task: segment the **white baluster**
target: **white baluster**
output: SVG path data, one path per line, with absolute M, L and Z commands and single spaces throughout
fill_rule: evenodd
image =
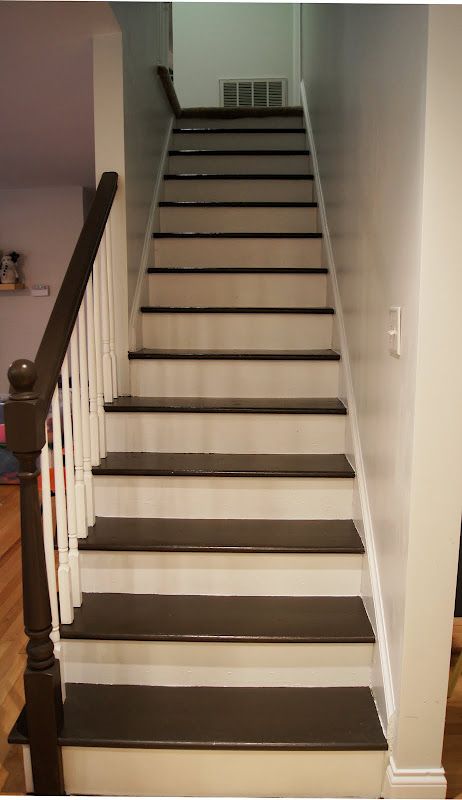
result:
M 109 342 L 111 363 L 112 381 L 112 389 L 113 397 L 118 397 L 117 384 L 117 368 L 115 350 L 115 333 L 114 310 L 113 268 L 113 248 L 112 229 L 111 214 L 107 220 L 106 230 L 107 262 L 108 288 L 109 324 Z
M 86 505 L 83 465 L 83 439 L 81 413 L 80 382 L 77 326 L 75 326 L 71 337 L 71 350 L 72 408 L 73 437 L 74 449 L 75 481 L 76 517 L 76 528 L 78 538 L 85 538 L 88 533 L 87 528 Z
M 103 355 L 103 379 L 104 401 L 107 403 L 112 402 L 113 398 L 112 377 L 112 368 L 109 345 L 109 323 L 107 263 L 106 233 L 101 239 L 99 264 L 100 268 L 101 312 L 102 345 Z
M 74 457 L 73 442 L 73 435 L 71 413 L 71 405 L 69 385 L 68 355 L 64 359 L 61 372 L 62 384 L 63 419 L 65 460 L 66 492 L 69 551 L 69 562 L 71 577 L 73 606 L 77 607 L 81 605 L 82 598 L 80 580 L 80 571 L 77 532 L 76 497 L 75 492 Z
M 58 552 L 59 556 L 58 573 L 59 599 L 61 622 L 65 624 L 72 623 L 74 614 L 73 609 L 71 578 L 68 553 L 68 538 L 67 523 L 66 502 L 62 448 L 61 424 L 58 386 L 56 388 L 53 396 L 52 405 L 53 439 L 53 453 L 55 488 L 55 502 Z
M 60 647 L 59 616 L 57 588 L 54 543 L 52 506 L 51 499 L 50 475 L 49 452 L 47 432 L 47 425 L 45 422 L 45 443 L 41 452 L 41 472 L 42 494 L 42 520 L 46 566 L 52 621 L 52 630 L 50 637 L 54 643 L 55 647 L 55 655 L 58 655 L 57 651 Z
M 83 451 L 83 467 L 85 491 L 87 522 L 88 526 L 94 526 L 94 514 L 93 483 L 91 460 L 90 427 L 88 385 L 87 350 L 86 334 L 85 305 L 83 302 L 79 311 L 78 324 L 79 344 L 80 384 L 80 400 L 82 427 Z
M 99 433 L 99 450 L 100 458 L 106 457 L 106 439 L 103 386 L 103 360 L 101 330 L 101 303 L 100 280 L 100 271 L 101 249 L 97 255 L 93 271 L 93 295 L 94 317 L 95 349 L 96 381 L 97 403 L 97 409 Z
M 86 306 L 87 340 L 88 374 L 89 398 L 90 432 L 90 440 L 91 462 L 92 466 L 96 466 L 100 463 L 99 452 L 99 430 L 97 410 L 95 343 L 94 316 L 93 299 L 93 288 L 92 277 L 91 274 L 87 284 L 86 295 Z

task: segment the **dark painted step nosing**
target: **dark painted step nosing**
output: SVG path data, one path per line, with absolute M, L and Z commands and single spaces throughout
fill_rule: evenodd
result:
M 186 128 L 181 127 L 172 129 L 173 134 L 244 134 L 250 133 L 253 134 L 302 134 L 306 135 L 306 130 L 303 128 L 274 128 L 270 127 L 256 128 L 226 128 L 222 127 L 216 128 L 211 127 L 205 128 L 206 127 Z
M 254 107 L 241 108 L 237 107 L 233 108 L 215 107 L 186 107 L 181 110 L 181 115 L 177 119 L 247 119 L 281 117 L 289 118 L 294 117 L 303 118 L 303 110 L 301 106 L 288 106 L 276 108 L 262 107 Z
M 73 623 L 60 626 L 61 638 L 68 639 L 135 641 L 194 642 L 325 644 L 373 644 L 375 640 L 372 628 L 360 597 L 308 597 L 169 595 L 106 593 L 83 593 L 81 607 L 75 609 Z
M 191 133 L 216 133 L 223 134 L 247 133 L 260 134 L 264 133 L 277 134 L 281 133 L 298 134 L 298 133 L 305 134 L 306 132 L 305 128 L 297 127 L 289 127 L 285 128 L 279 127 L 278 128 L 265 126 L 260 128 L 254 127 L 245 127 L 241 128 L 235 127 L 177 127 L 172 129 L 172 133 L 176 134 Z
M 97 517 L 94 526 L 89 529 L 87 538 L 78 540 L 79 550 L 129 552 L 265 553 L 320 554 L 364 554 L 364 546 L 352 520 L 279 520 L 229 519 L 193 519 Z
M 148 274 L 215 274 L 257 274 L 300 275 L 323 274 L 328 274 L 328 269 L 324 267 L 296 268 L 267 267 L 265 268 L 241 267 L 149 267 L 147 270 Z
M 179 173 L 173 174 L 164 174 L 164 180 L 251 180 L 255 181 L 262 180 L 277 180 L 314 181 L 314 174 L 283 174 L 279 173 L 273 174 L 253 174 L 247 173 L 243 174 L 217 173 Z
M 224 202 L 218 201 L 160 201 L 158 207 L 177 208 L 187 209 L 192 208 L 318 208 L 318 202 L 264 202 L 242 201 L 228 201 Z
M 302 455 L 284 454 L 175 453 L 157 452 L 108 452 L 98 466 L 92 468 L 93 475 L 151 476 L 215 477 L 272 478 L 328 478 L 351 479 L 356 474 L 344 454 L 306 454 Z
M 131 748 L 290 751 L 384 751 L 387 746 L 370 689 L 366 687 L 292 688 L 138 686 L 134 685 L 70 684 L 66 685 L 66 700 L 64 706 L 64 721 L 58 739 L 60 745 Z M 10 743 L 24 744 L 28 742 L 26 714 L 23 710 L 9 738 Z
M 168 151 L 169 156 L 227 156 L 225 157 L 240 156 L 256 157 L 263 156 L 282 156 L 286 157 L 295 156 L 310 156 L 310 151 L 306 149 L 247 149 L 238 150 L 234 149 L 172 149 Z
M 323 239 L 323 234 L 319 232 L 272 232 L 274 233 L 266 232 L 155 232 L 151 235 L 153 239 L 228 239 Z
M 254 350 L 182 350 L 176 349 L 172 350 L 149 348 L 143 348 L 136 351 L 130 351 L 128 355 L 130 360 L 170 359 L 181 360 L 185 359 L 202 360 L 250 360 L 281 361 L 340 361 L 340 354 L 332 350 L 324 349 L 304 351 L 300 350 L 284 351 Z
M 290 307 L 222 307 L 215 306 L 199 307 L 194 306 L 190 307 L 170 306 L 140 306 L 141 313 L 154 314 L 160 313 L 183 314 L 269 314 L 276 315 L 280 314 L 293 315 L 333 315 L 335 312 L 333 307 L 308 307 L 304 308 Z
M 105 403 L 104 410 L 110 413 L 162 412 L 201 413 L 295 414 L 312 415 L 346 415 L 347 411 L 345 406 L 338 398 L 283 398 L 279 399 L 241 398 L 197 398 L 139 397 L 125 397 L 121 396 L 110 403 Z

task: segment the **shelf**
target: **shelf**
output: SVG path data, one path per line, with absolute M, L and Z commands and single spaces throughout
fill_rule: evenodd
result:
M 10 283 L 8 284 L 0 284 L 0 291 L 17 291 L 25 289 L 25 285 L 22 283 Z

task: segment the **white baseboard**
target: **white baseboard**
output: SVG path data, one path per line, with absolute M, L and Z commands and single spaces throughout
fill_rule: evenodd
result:
M 390 721 L 394 718 L 395 704 L 388 644 L 385 623 L 380 577 L 376 554 L 373 526 L 367 489 L 365 470 L 362 452 L 350 361 L 342 305 L 321 182 L 316 150 L 309 112 L 304 81 L 301 80 L 301 98 L 315 179 L 315 188 L 325 251 L 336 311 L 336 319 L 342 357 L 341 361 L 352 441 L 361 516 L 359 528 L 364 540 L 367 557 L 364 561 L 371 589 L 371 602 L 365 597 L 365 602 L 376 636 L 379 653 L 379 668 L 381 673 L 373 682 L 374 695 L 381 721 L 390 741 Z
M 417 769 L 398 769 L 391 755 L 389 764 L 387 768 L 383 788 L 383 798 L 418 798 L 421 800 L 436 800 L 446 797 L 447 784 L 443 768 Z
M 166 130 L 164 141 L 151 204 L 146 227 L 144 240 L 135 290 L 129 320 L 129 345 L 130 349 L 136 349 L 139 345 L 138 327 L 139 321 L 139 308 L 141 304 L 141 295 L 145 281 L 147 285 L 146 273 L 151 252 L 152 236 L 154 228 L 155 217 L 160 197 L 162 187 L 162 183 L 168 156 L 168 151 L 174 119 L 173 114 Z

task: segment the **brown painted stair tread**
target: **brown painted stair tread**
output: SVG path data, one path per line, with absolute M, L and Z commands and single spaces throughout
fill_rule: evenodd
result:
M 180 412 L 203 413 L 266 413 L 289 414 L 323 414 L 346 415 L 346 408 L 339 398 L 231 398 L 187 397 L 132 397 L 126 396 L 117 398 L 113 402 L 105 404 L 104 408 L 106 412 L 114 413 L 121 412 Z
M 255 306 L 251 307 L 247 306 L 243 307 L 235 306 L 149 306 L 140 306 L 140 312 L 153 314 L 166 313 L 172 314 L 176 313 L 185 314 L 252 314 L 256 315 L 263 314 L 279 315 L 277 314 L 302 315 L 333 315 L 335 312 L 333 307 L 322 306 L 318 307 L 271 307 Z
M 242 688 L 67 684 L 67 694 L 64 706 L 64 722 L 59 739 L 60 745 L 113 747 L 272 750 L 353 750 L 384 751 L 387 747 L 370 689 L 366 687 L 300 688 Z M 23 712 L 10 738 L 10 742 L 22 744 L 27 742 L 26 720 Z
M 169 156 L 250 156 L 281 156 L 307 156 L 311 154 L 308 149 L 218 149 L 191 149 L 170 149 L 168 152 Z
M 130 452 L 108 452 L 106 457 L 102 459 L 99 466 L 93 467 L 93 474 L 100 475 L 165 476 L 163 475 L 182 476 L 261 477 L 354 478 L 354 471 L 344 454 L 253 454 Z
M 284 520 L 232 519 L 190 519 L 97 517 L 94 526 L 90 527 L 87 538 L 79 540 L 79 550 L 177 552 L 308 553 L 364 553 L 364 546 L 352 520 Z
M 231 232 L 214 232 L 175 231 L 171 232 L 156 232 L 151 235 L 153 239 L 205 239 L 323 239 L 323 234 L 319 232 Z
M 172 267 L 149 267 L 147 271 L 150 274 L 201 274 L 205 273 L 220 274 L 258 274 L 262 275 L 271 274 L 280 274 L 284 275 L 299 274 L 328 274 L 328 269 L 324 267 L 299 268 L 287 267 L 266 267 L 262 268 L 252 267 L 195 267 L 176 266 Z
M 282 360 L 336 361 L 340 360 L 340 354 L 330 349 L 294 350 L 255 350 L 251 349 L 241 350 L 191 349 L 175 349 L 141 348 L 138 350 L 129 352 L 129 360 L 152 359 L 190 359 L 213 360 Z
M 374 643 L 374 634 L 360 597 L 344 597 L 228 596 L 103 593 L 83 594 L 82 606 L 74 610 L 74 620 L 72 624 L 61 625 L 61 637 L 75 639 L 212 642 L 307 643 Z
M 171 131 L 175 134 L 228 134 L 263 134 L 305 134 L 305 129 L 298 127 L 277 128 L 271 127 L 252 128 L 222 127 L 176 127 Z
M 182 200 L 180 201 L 159 201 L 159 207 L 174 208 L 260 208 L 318 208 L 318 202 L 284 202 L 244 201 L 200 201 Z
M 170 173 L 164 175 L 164 180 L 221 180 L 252 180 L 256 181 L 263 180 L 294 180 L 298 181 L 303 180 L 314 181 L 314 174 L 286 173 L 257 173 L 253 174 L 247 173 Z

